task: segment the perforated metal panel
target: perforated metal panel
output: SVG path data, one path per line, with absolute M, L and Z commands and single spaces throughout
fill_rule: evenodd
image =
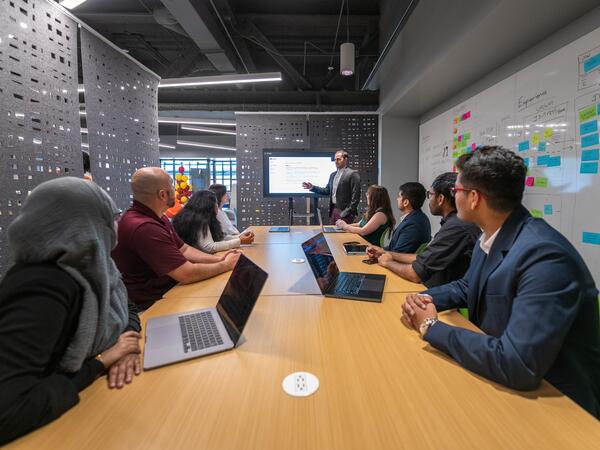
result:
M 378 115 L 251 115 L 239 114 L 237 118 L 237 168 L 238 222 L 241 228 L 253 225 L 271 225 L 288 223 L 288 199 L 263 198 L 262 150 L 266 148 L 278 149 L 306 149 L 310 151 L 345 149 L 351 154 L 350 167 L 358 170 L 361 176 L 362 198 L 359 210 L 365 209 L 364 194 L 368 185 L 377 183 L 378 157 Z M 327 217 L 328 200 L 321 199 L 318 204 L 323 213 Z M 295 201 L 299 209 L 304 209 L 304 201 Z
M 81 29 L 81 53 L 83 72 L 85 107 L 85 118 L 87 122 L 91 170 L 94 180 L 108 192 L 120 208 L 125 209 L 131 204 L 131 193 L 130 182 L 131 176 L 137 169 L 147 166 L 159 166 L 157 88 L 159 79 L 146 71 L 84 29 Z
M 78 108 L 77 79 L 77 24 L 45 1 L 21 0 L 0 0 L 0 219 L 0 274 L 6 270 L 9 264 L 9 251 L 6 240 L 6 228 L 18 213 L 21 205 L 30 191 L 41 182 L 63 175 L 83 176 Z

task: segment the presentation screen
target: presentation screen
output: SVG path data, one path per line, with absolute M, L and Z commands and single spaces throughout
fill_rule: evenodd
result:
M 327 185 L 331 173 L 336 171 L 335 162 L 335 152 L 318 152 L 299 150 L 277 150 L 263 149 L 263 192 L 265 197 L 284 197 L 307 196 L 317 196 L 301 186 L 303 181 L 307 181 L 315 185 L 323 187 Z

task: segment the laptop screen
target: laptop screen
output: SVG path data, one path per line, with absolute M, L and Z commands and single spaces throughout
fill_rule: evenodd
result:
M 242 253 L 228 281 L 217 305 L 217 310 L 235 345 L 241 335 L 259 295 L 269 275 L 245 256 Z
M 323 232 L 308 240 L 302 244 L 303 250 L 322 293 L 326 293 L 338 274 L 339 270 L 328 245 Z

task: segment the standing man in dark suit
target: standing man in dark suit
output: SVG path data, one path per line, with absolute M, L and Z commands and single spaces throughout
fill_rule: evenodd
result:
M 459 173 L 454 192 L 459 219 L 476 223 L 484 232 L 475 248 L 469 269 L 462 279 L 416 294 L 408 295 L 403 308 L 403 321 L 420 332 L 421 336 L 434 347 L 448 354 L 466 369 L 513 389 L 530 390 L 537 388 L 543 378 L 600 420 L 600 322 L 598 306 L 598 291 L 584 261 L 569 241 L 542 219 L 534 219 L 521 203 L 527 169 L 522 158 L 505 148 L 485 146 L 461 156 L 456 163 Z M 468 306 L 470 320 L 482 330 L 483 334 L 437 321 L 437 311 Z
M 431 228 L 429 220 L 426 214 L 422 212 L 421 208 L 426 198 L 426 190 L 422 184 L 417 182 L 409 182 L 402 185 L 401 184 L 397 200 L 397 205 L 401 213 L 400 222 L 394 231 L 390 243 L 384 250 L 399 253 L 416 253 L 420 246 L 429 242 L 431 238 Z
M 330 203 L 329 207 L 331 224 L 335 224 L 338 219 L 342 219 L 347 223 L 353 223 L 358 215 L 357 207 L 360 201 L 361 190 L 360 181 L 360 177 L 357 171 L 350 169 L 348 165 L 349 154 L 346 151 L 338 150 L 335 155 L 336 172 L 331 173 L 326 187 L 318 187 L 307 181 L 302 183 L 303 188 L 308 189 L 312 192 L 322 195 L 326 195 L 330 197 Z

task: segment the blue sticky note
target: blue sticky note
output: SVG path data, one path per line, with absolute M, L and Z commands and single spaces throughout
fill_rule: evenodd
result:
M 600 233 L 588 232 L 583 232 L 582 235 L 582 242 L 588 244 L 600 245 Z
M 583 174 L 597 174 L 598 172 L 598 162 L 582 162 L 580 168 L 580 173 Z
M 598 124 L 597 120 L 593 120 L 580 124 L 580 135 L 583 135 L 596 132 L 598 131 Z
M 530 158 L 527 157 L 523 158 L 523 159 L 526 166 L 527 167 L 529 167 L 530 161 L 529 163 L 529 159 Z
M 530 147 L 528 139 L 527 141 L 523 141 L 518 144 L 518 150 L 520 151 L 524 151 L 529 150 Z
M 546 151 L 546 147 L 547 143 L 544 141 L 543 141 L 539 143 L 538 148 L 538 152 L 539 150 L 541 152 Z
M 549 155 L 544 155 L 542 156 L 538 156 L 536 162 L 537 165 L 539 166 L 543 166 L 548 165 L 550 157 Z
M 587 147 L 595 145 L 597 145 L 600 143 L 599 138 L 599 133 L 594 133 L 596 134 L 592 134 L 585 136 L 584 135 L 581 139 L 581 147 Z
M 544 215 L 552 215 L 553 213 L 553 208 L 552 204 L 545 204 L 544 207 Z
M 598 104 L 597 105 L 597 114 L 600 115 L 600 103 Z
M 587 59 L 583 64 L 585 73 L 589 72 L 599 67 L 600 67 L 600 53 L 597 54 Z
M 549 157 L 546 165 L 549 167 L 559 167 L 561 164 L 561 156 L 559 155 L 557 156 Z
M 600 158 L 600 154 L 599 149 L 590 149 L 588 150 L 584 150 L 582 151 L 581 160 L 584 161 L 598 161 Z

